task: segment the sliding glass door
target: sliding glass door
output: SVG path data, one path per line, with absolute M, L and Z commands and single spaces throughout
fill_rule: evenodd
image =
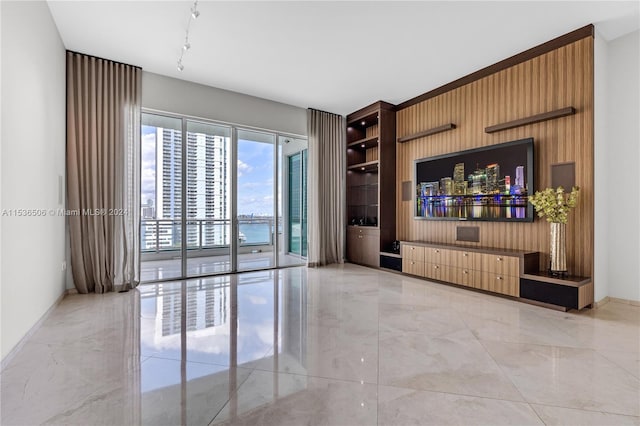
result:
M 231 253 L 232 225 L 231 209 L 232 205 L 231 183 L 232 179 L 231 162 L 231 127 L 186 120 L 186 209 L 186 276 L 199 276 L 232 271 Z
M 275 267 L 276 263 L 277 225 L 275 221 L 275 203 L 276 195 L 274 190 L 276 164 L 275 149 L 276 136 L 272 133 L 259 132 L 251 130 L 239 129 L 237 133 L 237 189 L 236 193 L 238 235 L 237 258 L 238 270 L 251 270 Z
M 287 137 L 275 133 L 153 113 L 142 113 L 141 258 L 142 281 L 155 281 L 305 264 L 306 258 L 306 140 Z
M 182 277 L 182 235 L 183 230 L 182 211 L 182 159 L 183 152 L 182 119 L 152 114 L 142 114 L 141 159 L 141 277 L 141 281 L 159 280 Z
M 281 263 L 289 265 L 298 264 L 305 261 L 307 253 L 307 140 L 281 137 L 281 157 L 284 168 L 280 176 L 283 182 L 282 203 L 284 230 L 282 253 L 280 257 Z

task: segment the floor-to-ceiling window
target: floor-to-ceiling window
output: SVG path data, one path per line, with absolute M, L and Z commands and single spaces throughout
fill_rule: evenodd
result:
M 306 140 L 261 130 L 241 128 L 231 125 L 148 112 L 142 115 L 141 240 L 141 281 L 153 281 L 305 264 L 306 258 Z

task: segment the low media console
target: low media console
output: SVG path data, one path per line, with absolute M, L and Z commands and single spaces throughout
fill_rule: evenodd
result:
M 560 309 L 581 309 L 593 303 L 593 284 L 589 278 L 578 277 L 556 278 L 539 272 L 539 253 L 533 251 L 505 250 L 490 248 L 470 247 L 414 241 L 401 241 L 402 272 L 408 274 L 514 297 Z

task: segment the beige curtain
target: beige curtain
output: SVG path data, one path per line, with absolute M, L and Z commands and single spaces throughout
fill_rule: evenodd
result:
M 345 205 L 346 122 L 343 116 L 312 109 L 307 109 L 307 125 L 309 146 L 308 213 L 308 265 L 314 267 L 334 263 L 342 263 L 344 259 Z
M 139 234 L 140 124 L 141 68 L 67 51 L 67 202 L 71 255 L 71 264 L 75 286 L 79 293 L 116 291 L 136 286 L 139 281 Z

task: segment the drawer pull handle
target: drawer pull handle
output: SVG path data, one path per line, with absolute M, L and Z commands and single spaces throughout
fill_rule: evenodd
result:
M 416 263 L 412 261 L 411 264 L 414 265 Z
M 415 247 L 411 247 L 411 250 L 415 250 Z
M 464 253 L 463 255 L 464 257 L 468 257 L 468 253 Z
M 435 252 L 438 253 L 441 251 L 437 249 L 436 248 Z
M 501 261 L 504 259 L 502 257 L 498 257 L 497 260 L 497 261 Z
M 435 265 L 437 266 L 434 266 L 435 269 L 439 269 L 439 266 Z
M 468 274 L 468 271 L 464 270 L 466 271 L 463 271 L 463 274 L 466 274 L 464 275 Z
M 502 280 L 504 279 L 500 276 L 496 277 L 497 280 Z

